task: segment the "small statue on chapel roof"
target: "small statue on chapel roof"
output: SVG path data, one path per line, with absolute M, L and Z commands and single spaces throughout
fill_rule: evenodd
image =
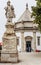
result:
M 9 4 L 11 3 L 10 0 L 8 0 L 7 4 L 7 8 L 6 6 L 5 9 L 6 13 L 5 14 L 7 19 L 9 19 L 12 18 L 10 19 L 15 18 L 14 8 L 13 5 Z
M 28 3 L 26 3 L 26 9 L 28 9 Z

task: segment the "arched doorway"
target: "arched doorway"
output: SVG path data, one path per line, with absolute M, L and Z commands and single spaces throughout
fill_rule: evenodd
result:
M 26 38 L 25 36 L 26 44 L 26 52 L 31 52 L 32 50 L 32 37 L 31 36 L 27 36 Z

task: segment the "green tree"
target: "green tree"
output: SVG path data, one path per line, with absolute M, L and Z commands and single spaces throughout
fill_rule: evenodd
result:
M 36 2 L 36 6 L 32 6 L 32 17 L 34 17 L 34 23 L 38 24 L 38 27 L 41 32 L 41 0 L 35 0 Z

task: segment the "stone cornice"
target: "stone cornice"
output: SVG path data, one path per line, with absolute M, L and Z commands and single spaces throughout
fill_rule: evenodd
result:
M 25 23 L 30 23 L 34 21 L 23 21 L 24 24 Z M 15 22 L 15 24 L 23 23 L 22 22 L 22 21 L 18 22 Z
M 27 30 L 36 30 L 37 32 L 38 28 L 28 27 L 22 27 L 20 28 L 15 28 L 15 31 Z

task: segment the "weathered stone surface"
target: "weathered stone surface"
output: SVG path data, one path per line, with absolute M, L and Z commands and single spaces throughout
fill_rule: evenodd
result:
M 4 62 L 18 62 L 18 57 L 17 44 L 17 38 L 14 31 L 14 24 L 12 22 L 12 18 L 16 17 L 15 16 L 14 12 L 14 8 L 13 10 L 10 4 L 10 1 L 7 2 L 7 7 L 5 8 L 6 12 L 7 23 L 6 24 L 6 30 L 3 36 L 3 44 L 1 54 L 1 61 Z M 13 13 L 13 14 L 12 15 L 12 13 Z
M 6 62 L 18 62 L 18 54 L 16 53 L 2 53 L 1 56 L 1 61 Z

